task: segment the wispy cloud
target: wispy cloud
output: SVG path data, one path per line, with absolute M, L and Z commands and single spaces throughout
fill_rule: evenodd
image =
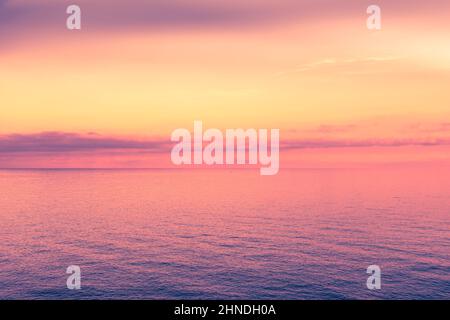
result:
M 411 124 L 410 129 L 417 131 L 421 133 L 450 133 L 450 122 L 445 122 L 441 123 L 429 125 L 419 124 L 421 123 Z
M 450 146 L 450 139 L 442 138 L 426 138 L 422 139 L 377 139 L 355 140 L 343 140 L 321 139 L 299 140 L 282 141 L 280 148 L 283 149 L 299 149 L 322 148 L 350 148 L 373 147 L 393 147 L 416 146 Z
M 359 128 L 359 125 L 355 124 L 347 124 L 333 125 L 329 125 L 323 124 L 325 125 L 320 125 L 316 127 L 307 129 L 296 129 L 290 130 L 290 133 L 305 134 L 326 134 L 345 133 L 349 133 L 353 132 Z
M 289 70 L 283 71 L 276 74 L 276 76 L 284 76 L 286 75 L 300 73 L 329 68 L 337 68 L 341 70 L 347 71 L 350 65 L 354 65 L 356 67 L 360 69 L 365 69 L 365 72 L 369 72 L 367 68 L 375 65 L 376 64 L 386 63 L 398 61 L 403 59 L 402 57 L 386 56 L 380 56 L 378 57 L 352 58 L 343 59 L 333 58 L 327 58 L 313 62 L 300 65 Z

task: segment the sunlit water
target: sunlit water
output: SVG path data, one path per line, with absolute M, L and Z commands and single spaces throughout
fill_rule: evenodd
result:
M 0 171 L 0 299 L 90 298 L 101 299 L 136 298 L 157 299 L 387 299 L 450 299 L 450 174 L 438 170 L 406 169 L 374 170 L 283 170 L 276 177 L 261 177 L 257 170 L 47 170 Z M 82 271 L 82 289 L 78 291 L 67 290 L 65 269 L 70 265 L 79 265 Z M 382 289 L 377 291 L 368 291 L 366 268 L 374 263 L 382 268 Z

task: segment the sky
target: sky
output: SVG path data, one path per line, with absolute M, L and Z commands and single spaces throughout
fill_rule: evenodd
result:
M 279 128 L 281 137 L 282 167 L 330 167 L 401 163 L 450 164 L 450 18 L 450 2 L 446 0 L 419 1 L 309 0 L 136 0 L 120 1 L 0 0 L 0 167 L 170 167 L 170 133 L 177 128 L 192 128 L 194 120 L 201 120 L 207 128 Z M 66 6 L 76 3 L 82 9 L 82 30 L 66 29 Z M 367 8 L 371 3 L 381 6 L 382 30 L 367 30 Z

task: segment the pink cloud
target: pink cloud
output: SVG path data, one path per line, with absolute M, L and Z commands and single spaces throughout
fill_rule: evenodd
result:
M 162 138 L 129 138 L 106 136 L 94 133 L 84 134 L 61 132 L 44 132 L 33 134 L 12 134 L 0 136 L 0 168 L 163 168 L 172 167 L 170 159 L 170 152 L 174 143 Z M 284 140 L 280 142 L 280 151 L 290 155 L 283 159 L 288 163 L 293 151 L 294 157 L 292 161 L 293 166 L 297 161 L 301 162 L 315 154 L 314 161 L 323 161 L 324 157 L 319 155 L 327 154 L 326 159 L 330 159 L 344 157 L 346 161 L 359 159 L 373 153 L 387 160 L 394 154 L 403 159 L 404 155 L 404 150 L 413 148 L 415 155 L 421 155 L 427 158 L 445 158 L 450 144 L 450 139 L 442 138 L 433 139 L 429 138 L 421 139 L 369 139 L 365 140 L 337 139 L 300 139 Z M 428 157 L 423 148 L 433 151 L 435 155 Z M 383 150 L 383 155 L 375 150 Z M 345 156 L 350 152 L 351 156 Z

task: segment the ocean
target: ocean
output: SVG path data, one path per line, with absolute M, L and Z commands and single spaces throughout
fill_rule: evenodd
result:
M 397 167 L 370 169 L 282 169 L 277 176 L 260 176 L 257 170 L 211 169 L 137 170 L 0 170 L 0 299 L 433 299 L 450 299 L 450 173 L 436 168 Z M 74 264 L 81 268 L 81 290 L 68 290 L 66 268 Z M 381 290 L 369 290 L 366 285 L 369 265 L 378 265 L 381 269 Z

